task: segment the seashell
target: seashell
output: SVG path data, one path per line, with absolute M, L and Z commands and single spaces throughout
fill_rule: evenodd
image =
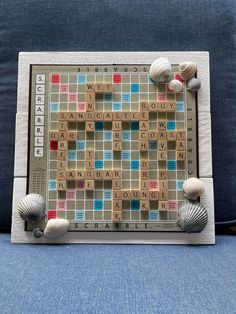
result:
M 193 78 L 189 80 L 187 84 L 187 90 L 193 93 L 194 93 L 200 89 L 201 87 L 201 81 L 197 78 Z
M 183 87 L 182 83 L 178 80 L 174 79 L 175 80 L 171 80 L 168 85 L 168 88 L 173 91 L 177 93 L 181 92 L 183 88 Z
M 169 82 L 171 79 L 172 71 L 171 64 L 167 58 L 160 58 L 158 59 L 157 59 L 151 64 L 149 72 L 150 78 L 155 82 Z
M 203 182 L 197 178 L 191 177 L 193 178 L 188 178 L 188 179 L 184 181 L 183 186 L 183 190 L 185 197 L 191 200 L 195 200 L 204 192 L 205 188 Z
M 36 239 L 37 237 L 37 239 L 42 237 L 43 236 L 43 232 L 39 229 L 41 228 L 36 228 L 33 230 L 33 234 Z
M 177 221 L 177 223 L 182 229 L 183 230 L 188 233 L 196 232 L 200 232 L 204 229 L 206 225 L 208 220 L 208 216 L 206 208 L 201 204 L 197 202 L 190 202 L 188 201 L 180 208 L 179 213 L 179 218 Z
M 196 63 L 192 62 L 184 62 L 179 65 L 179 71 L 180 75 L 183 80 L 190 80 L 195 74 L 197 70 L 197 66 Z
M 34 224 L 38 222 L 44 217 L 45 217 L 45 211 L 44 213 L 45 207 L 45 201 L 43 197 L 39 194 L 28 194 L 19 202 L 18 207 L 18 211 L 20 216 L 23 220 L 28 221 Z
M 47 224 L 44 231 L 44 236 L 49 239 L 56 239 L 61 237 L 66 234 L 69 228 L 69 221 L 64 219 L 50 219 L 47 223 Z

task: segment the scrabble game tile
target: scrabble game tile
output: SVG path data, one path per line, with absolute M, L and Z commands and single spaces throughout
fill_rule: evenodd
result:
M 121 120 L 124 121 L 130 121 L 131 119 L 131 112 L 122 112 L 121 115 Z
M 113 151 L 121 151 L 122 149 L 122 142 L 120 141 L 113 141 Z
M 68 149 L 68 142 L 66 141 L 58 141 L 58 150 L 65 151 Z
M 113 211 L 122 211 L 122 200 L 113 200 Z
M 95 93 L 93 92 L 86 92 L 85 97 L 85 101 L 88 103 L 95 103 Z
M 85 160 L 85 168 L 88 169 L 94 169 L 94 160 L 92 159 L 90 160 Z
M 139 140 L 146 141 L 148 140 L 148 132 L 146 131 L 139 131 Z
M 182 140 L 186 139 L 186 131 L 184 130 L 177 130 L 176 132 L 176 136 L 177 140 Z
M 58 160 L 57 163 L 57 170 L 66 170 L 67 166 L 67 162 L 63 160 Z
M 86 92 L 93 92 L 95 88 L 95 84 L 91 83 L 87 83 L 86 86 L 86 90 L 85 88 Z
M 95 154 L 94 150 L 86 150 L 86 160 L 94 160 Z
M 142 111 L 144 112 L 140 112 L 140 121 L 148 121 L 149 119 L 149 112 L 147 111 Z
M 152 112 L 157 112 L 158 110 L 158 103 L 154 101 L 155 102 L 149 102 L 148 107 L 149 111 Z
M 149 110 L 148 107 L 148 101 L 142 101 L 144 102 L 140 102 L 140 111 L 148 111 Z
M 167 102 L 158 102 L 158 112 L 167 112 Z
M 61 121 L 67 121 L 68 119 L 68 113 L 66 112 L 58 112 L 57 117 L 58 115 L 58 120 Z
M 114 190 L 113 193 L 113 199 L 116 200 L 121 200 L 122 199 L 121 192 L 120 190 Z
M 117 131 L 122 131 L 122 121 L 113 121 L 112 124 L 112 130 Z
M 168 188 L 168 181 L 166 180 L 160 180 L 159 183 L 159 190 L 167 190 Z
M 66 170 L 58 170 L 57 173 L 57 180 L 66 180 Z
M 185 151 L 176 151 L 176 160 L 179 161 L 184 161 L 186 159 L 186 155 Z
M 175 112 L 176 110 L 176 102 L 167 102 L 167 110 L 165 111 L 170 112 Z
M 167 201 L 168 199 L 168 190 L 162 190 L 158 192 L 158 200 L 163 201 Z
M 76 170 L 76 179 L 78 180 L 86 178 L 85 177 L 85 170 Z
M 149 180 L 141 180 L 141 190 L 149 190 Z
M 94 185 L 95 187 L 94 180 L 85 180 L 85 189 L 88 190 L 94 190 Z
M 71 122 L 76 121 L 77 121 L 77 113 L 75 112 L 68 112 L 67 115 L 67 120 Z
M 148 141 L 146 141 L 140 140 L 139 143 L 139 150 L 142 151 L 148 151 L 149 145 L 148 146 Z
M 140 172 L 140 176 L 141 180 L 149 180 L 149 177 L 150 175 L 148 170 L 141 170 Z
M 104 85 L 101 83 L 98 83 L 94 84 L 94 91 L 95 93 L 102 94 L 104 91 Z
M 68 129 L 68 122 L 66 121 L 59 121 L 58 124 L 58 130 L 61 131 L 67 131 Z
M 65 191 L 67 189 L 67 185 L 66 180 L 57 180 L 57 190 L 60 191 Z
M 155 131 L 149 131 L 148 134 L 148 139 L 151 140 L 157 140 L 157 132 Z
M 103 180 L 103 175 L 104 171 L 102 170 L 95 170 L 94 173 L 94 179 L 97 180 Z
M 140 121 L 140 126 L 139 130 L 142 131 L 148 131 L 149 129 L 149 122 L 147 121 Z
M 167 124 L 166 120 L 162 119 L 158 119 L 157 124 L 157 129 L 160 130 L 166 130 L 166 122 Z
M 121 121 L 122 119 L 122 112 L 112 112 L 112 120 L 116 120 Z
M 67 140 L 70 141 L 76 141 L 77 139 L 77 132 L 75 131 L 68 131 L 67 134 Z
M 85 126 L 85 130 L 88 132 L 94 132 L 95 128 L 95 122 L 91 121 L 86 121 Z
M 89 121 L 94 121 L 94 112 L 86 112 L 85 114 L 85 118 L 86 122 Z
M 122 200 L 130 200 L 130 191 L 121 191 L 121 194 Z
M 158 151 L 157 154 L 157 160 L 167 160 L 167 151 Z
M 168 171 L 166 170 L 159 170 L 158 175 L 158 179 L 161 180 L 168 180 Z
M 111 112 L 104 112 L 104 121 L 112 121 L 113 119 L 113 113 Z M 118 118 L 117 120 L 119 120 Z
M 157 133 L 157 139 L 159 140 L 163 140 L 167 139 L 167 131 L 165 131 L 159 130 Z
M 52 140 L 58 140 L 59 134 L 59 132 L 55 131 L 49 131 L 49 138 L 50 142 Z
M 114 222 L 118 222 L 122 220 L 122 211 L 113 211 L 112 214 L 112 219 Z
M 186 140 L 176 140 L 176 150 L 179 151 L 185 151 L 186 147 Z
M 122 184 L 121 180 L 115 179 L 113 179 L 112 182 L 112 188 L 115 190 L 121 190 L 122 186 Z
M 139 200 L 140 198 L 140 191 L 138 190 L 131 190 L 130 195 L 131 200 Z
M 86 102 L 86 112 L 94 112 L 95 110 L 95 102 Z
M 120 170 L 113 170 L 113 176 L 112 174 L 113 179 L 121 179 L 122 177 L 122 171 Z
M 58 133 L 58 140 L 63 140 L 61 141 L 65 140 L 63 141 L 67 140 L 67 131 L 61 131 L 59 132 Z
M 176 139 L 176 131 L 166 131 L 167 135 L 167 140 L 170 141 L 175 141 Z
M 112 180 L 113 175 L 113 171 L 111 170 L 104 170 L 103 176 L 103 180 Z
M 86 112 L 77 112 L 77 121 L 85 121 L 86 116 L 85 113 Z
M 158 191 L 149 191 L 149 200 L 158 200 Z
M 158 151 L 166 151 L 167 149 L 167 140 L 158 140 Z
M 149 201 L 145 200 L 141 200 L 140 203 L 140 210 L 143 211 L 149 211 L 150 207 L 150 205 Z
M 158 210 L 163 211 L 167 211 L 169 208 L 169 204 L 168 206 L 169 202 L 167 201 L 159 201 L 158 204 Z
M 120 131 L 113 131 L 113 141 L 121 141 L 122 139 L 122 132 Z
M 149 191 L 147 190 L 141 190 L 140 193 L 140 200 L 149 200 Z
M 131 112 L 131 121 L 139 121 L 140 119 L 140 114 L 141 113 L 137 112 L 133 111 L 135 112 Z
M 143 170 L 149 170 L 150 165 L 150 161 L 148 160 L 141 160 L 140 165 L 140 169 Z
M 94 178 L 94 170 L 85 170 L 84 176 L 85 178 L 85 180 L 93 180 Z
M 67 158 L 67 151 L 58 151 L 57 155 L 57 159 L 60 160 L 66 160 Z
M 69 180 L 75 180 L 76 178 L 76 171 L 74 170 L 67 170 L 66 173 L 66 179 Z
M 113 85 L 110 83 L 107 83 L 103 84 L 103 92 L 106 94 L 111 94 L 113 90 Z

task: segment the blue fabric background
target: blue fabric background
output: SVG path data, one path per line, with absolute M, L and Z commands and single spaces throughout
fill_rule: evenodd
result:
M 9 228 L 11 219 L 12 180 L 13 176 L 14 146 L 14 130 L 16 103 L 17 63 L 19 51 L 120 51 L 145 51 L 206 50 L 210 51 L 211 65 L 211 93 L 212 115 L 213 156 L 215 195 L 216 221 L 221 222 L 236 220 L 236 196 L 234 192 L 236 188 L 236 165 L 235 161 L 236 149 L 236 90 L 235 86 L 236 76 L 236 61 L 235 57 L 236 47 L 236 2 L 228 0 L 168 0 L 145 0 L 130 1 L 114 0 L 89 0 L 85 1 L 79 0 L 47 0 L 42 1 L 30 0 L 19 1 L 11 0 L 0 0 L 0 131 L 0 228 Z

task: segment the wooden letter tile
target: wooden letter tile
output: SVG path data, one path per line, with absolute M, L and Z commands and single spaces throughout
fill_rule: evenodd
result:
M 132 190 L 131 193 L 130 198 L 133 200 L 139 200 L 140 198 L 140 191 L 138 190 Z
M 116 222 L 118 222 L 122 220 L 122 211 L 115 211 L 113 212 L 112 213 L 112 220 Z
M 120 190 L 114 190 L 113 193 L 113 199 L 116 200 L 121 200 L 122 199 L 121 192 Z
M 94 173 L 94 179 L 97 180 L 102 180 L 103 178 L 103 170 L 95 170 Z
M 112 182 L 112 188 L 115 190 L 121 190 L 122 186 L 121 180 L 115 179 L 113 179 Z
M 176 110 L 176 102 L 168 102 L 167 105 L 167 110 L 165 111 L 170 112 L 175 112 Z
M 66 180 L 66 170 L 58 170 L 57 173 L 57 179 L 60 180 Z
M 149 194 L 149 199 L 152 200 L 158 200 L 158 191 L 150 191 Z
M 95 123 L 92 121 L 86 121 L 85 128 L 87 132 L 94 132 L 95 128 Z
M 149 180 L 141 180 L 141 190 L 149 190 Z
M 95 93 L 93 92 L 86 92 L 85 97 L 87 103 L 94 103 L 95 101 Z
M 92 170 L 85 170 L 85 179 L 88 180 L 93 180 L 94 178 L 94 171 Z
M 58 160 L 57 163 L 57 170 L 66 170 L 67 166 L 67 162 L 63 160 Z
M 61 131 L 67 131 L 68 129 L 68 122 L 66 121 L 59 121 L 58 124 L 58 130 Z
M 59 134 L 57 131 L 50 131 L 49 134 L 49 140 L 58 140 Z
M 67 158 L 67 151 L 58 151 L 57 155 L 57 159 L 60 160 L 66 160 Z
M 109 83 L 105 83 L 103 86 L 103 92 L 106 94 L 111 94 L 113 90 L 113 85 Z
M 94 150 L 86 150 L 86 159 L 89 160 L 94 159 Z
M 166 151 L 167 149 L 167 141 L 165 140 L 158 140 L 158 151 Z
M 147 170 L 141 170 L 140 173 L 141 180 L 149 180 L 149 171 Z
M 103 84 L 99 83 L 95 83 L 97 84 L 94 84 L 94 89 L 95 93 L 97 93 L 102 94 L 104 90 L 104 88 Z
M 167 190 L 168 188 L 168 181 L 166 180 L 160 180 L 159 183 L 159 190 Z
M 86 112 L 94 112 L 95 110 L 95 102 L 86 102 Z
M 139 130 L 142 131 L 148 131 L 149 127 L 149 122 L 147 121 L 140 121 L 139 124 Z
M 148 121 L 149 119 L 149 112 L 147 111 L 142 111 L 144 112 L 140 112 L 140 121 Z
M 76 178 L 76 171 L 74 170 L 67 170 L 66 173 L 66 179 L 69 180 L 75 180 Z
M 186 155 L 185 151 L 176 151 L 176 160 L 179 161 L 184 161 L 186 159 Z
M 143 200 L 149 200 L 149 191 L 147 190 L 141 190 L 140 193 L 140 199 Z
M 141 200 L 140 203 L 140 210 L 143 211 L 147 211 L 151 208 L 150 207 L 149 201 Z
M 139 141 L 139 150 L 142 151 L 148 151 L 148 146 L 149 148 L 148 141 Z
M 158 151 L 157 154 L 157 160 L 167 160 L 167 151 Z
M 140 131 L 139 134 L 139 140 L 146 141 L 148 140 L 148 132 L 146 131 Z
M 113 211 L 121 211 L 122 209 L 122 200 L 113 200 Z
M 113 121 L 112 124 L 112 130 L 117 131 L 122 131 L 122 121 Z
M 122 142 L 120 141 L 113 141 L 113 151 L 121 151 L 122 149 Z
M 76 173 L 76 179 L 79 180 L 86 178 L 85 177 L 85 170 L 77 170 Z
M 176 140 L 176 150 L 179 151 L 185 151 L 186 147 L 186 141 L 184 140 Z
M 158 204 L 158 210 L 163 211 L 167 211 L 169 208 L 168 201 L 159 201 Z
M 167 135 L 167 140 L 170 141 L 175 141 L 176 139 L 176 131 L 166 131 Z
M 68 113 L 66 112 L 58 112 L 58 116 L 57 114 L 58 118 L 58 120 L 61 121 L 66 121 L 68 118 Z
M 168 178 L 168 171 L 166 170 L 159 170 L 159 177 L 158 175 L 159 180 L 167 180 Z
M 104 112 L 104 121 L 112 121 L 113 119 L 113 113 L 111 112 Z
M 142 102 L 140 102 L 140 111 L 148 111 L 148 102 L 146 101 Z
M 166 131 L 162 131 L 160 129 L 157 133 L 157 139 L 159 140 L 163 140 L 167 139 L 167 135 Z
M 150 112 L 157 112 L 158 110 L 158 103 L 156 102 L 149 102 L 149 106 L 148 107 Z
M 90 159 L 92 160 L 85 160 L 85 167 L 87 170 L 92 169 L 90 170 L 94 169 L 94 160 Z
M 60 191 L 65 191 L 67 188 L 66 180 L 58 180 L 57 183 L 57 190 Z
M 103 176 L 103 180 L 112 180 L 113 175 L 113 171 L 111 170 L 104 170 Z
M 149 160 L 141 160 L 140 165 L 140 169 L 143 170 L 149 170 L 150 164 Z
M 162 190 L 158 192 L 158 200 L 163 201 L 167 201 L 168 199 L 168 190 Z
M 179 140 L 183 140 L 186 139 L 186 131 L 184 130 L 177 130 L 176 138 Z
M 88 190 L 94 190 L 94 180 L 85 180 L 85 189 Z
M 62 150 L 61 151 L 63 150 L 66 151 L 68 148 L 68 142 L 66 141 L 58 141 L 58 150 Z
M 166 130 L 166 120 L 160 119 L 158 119 L 157 125 L 157 129 L 160 130 Z
M 122 175 L 122 174 L 121 170 L 113 170 L 113 179 L 121 179 Z
M 122 199 L 123 200 L 130 200 L 130 191 L 121 191 Z
M 78 112 L 77 115 L 77 121 L 85 121 L 85 112 Z

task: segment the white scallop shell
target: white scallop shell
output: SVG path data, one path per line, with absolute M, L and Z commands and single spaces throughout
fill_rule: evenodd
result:
M 67 232 L 69 228 L 69 221 L 65 219 L 50 219 L 47 223 L 47 224 L 44 231 L 44 236 L 49 239 L 56 239 L 61 237 L 65 235 Z
M 194 93 L 200 89 L 201 87 L 201 81 L 197 78 L 192 78 L 188 81 L 187 86 L 187 90 L 193 93 Z
M 174 79 L 175 80 L 171 80 L 168 85 L 168 88 L 173 91 L 177 93 L 181 92 L 183 88 L 183 87 L 182 83 L 178 80 Z
M 196 63 L 192 62 L 184 62 L 179 65 L 179 73 L 182 79 L 185 80 L 190 80 L 195 74 L 197 70 L 197 66 Z
M 206 208 L 201 204 L 197 202 L 187 202 L 180 208 L 179 213 L 179 220 L 178 218 L 177 223 L 185 232 L 189 233 L 196 232 L 200 232 L 204 229 L 206 225 L 208 220 L 208 216 Z
M 193 178 L 195 177 L 191 178 L 188 178 L 188 179 L 184 181 L 183 186 L 183 190 L 185 197 L 191 200 L 195 200 L 204 192 L 205 188 L 205 187 L 202 181 L 197 178 Z
M 154 82 L 169 82 L 171 79 L 172 71 L 171 64 L 167 58 L 163 57 L 163 58 L 156 59 L 151 65 L 150 67 L 149 74 L 151 78 Z
M 18 207 L 18 211 L 20 216 L 23 220 L 28 221 L 34 224 L 35 223 L 39 222 L 44 216 L 45 218 L 45 202 L 44 198 L 40 194 L 36 194 L 32 193 L 27 195 L 19 202 Z

